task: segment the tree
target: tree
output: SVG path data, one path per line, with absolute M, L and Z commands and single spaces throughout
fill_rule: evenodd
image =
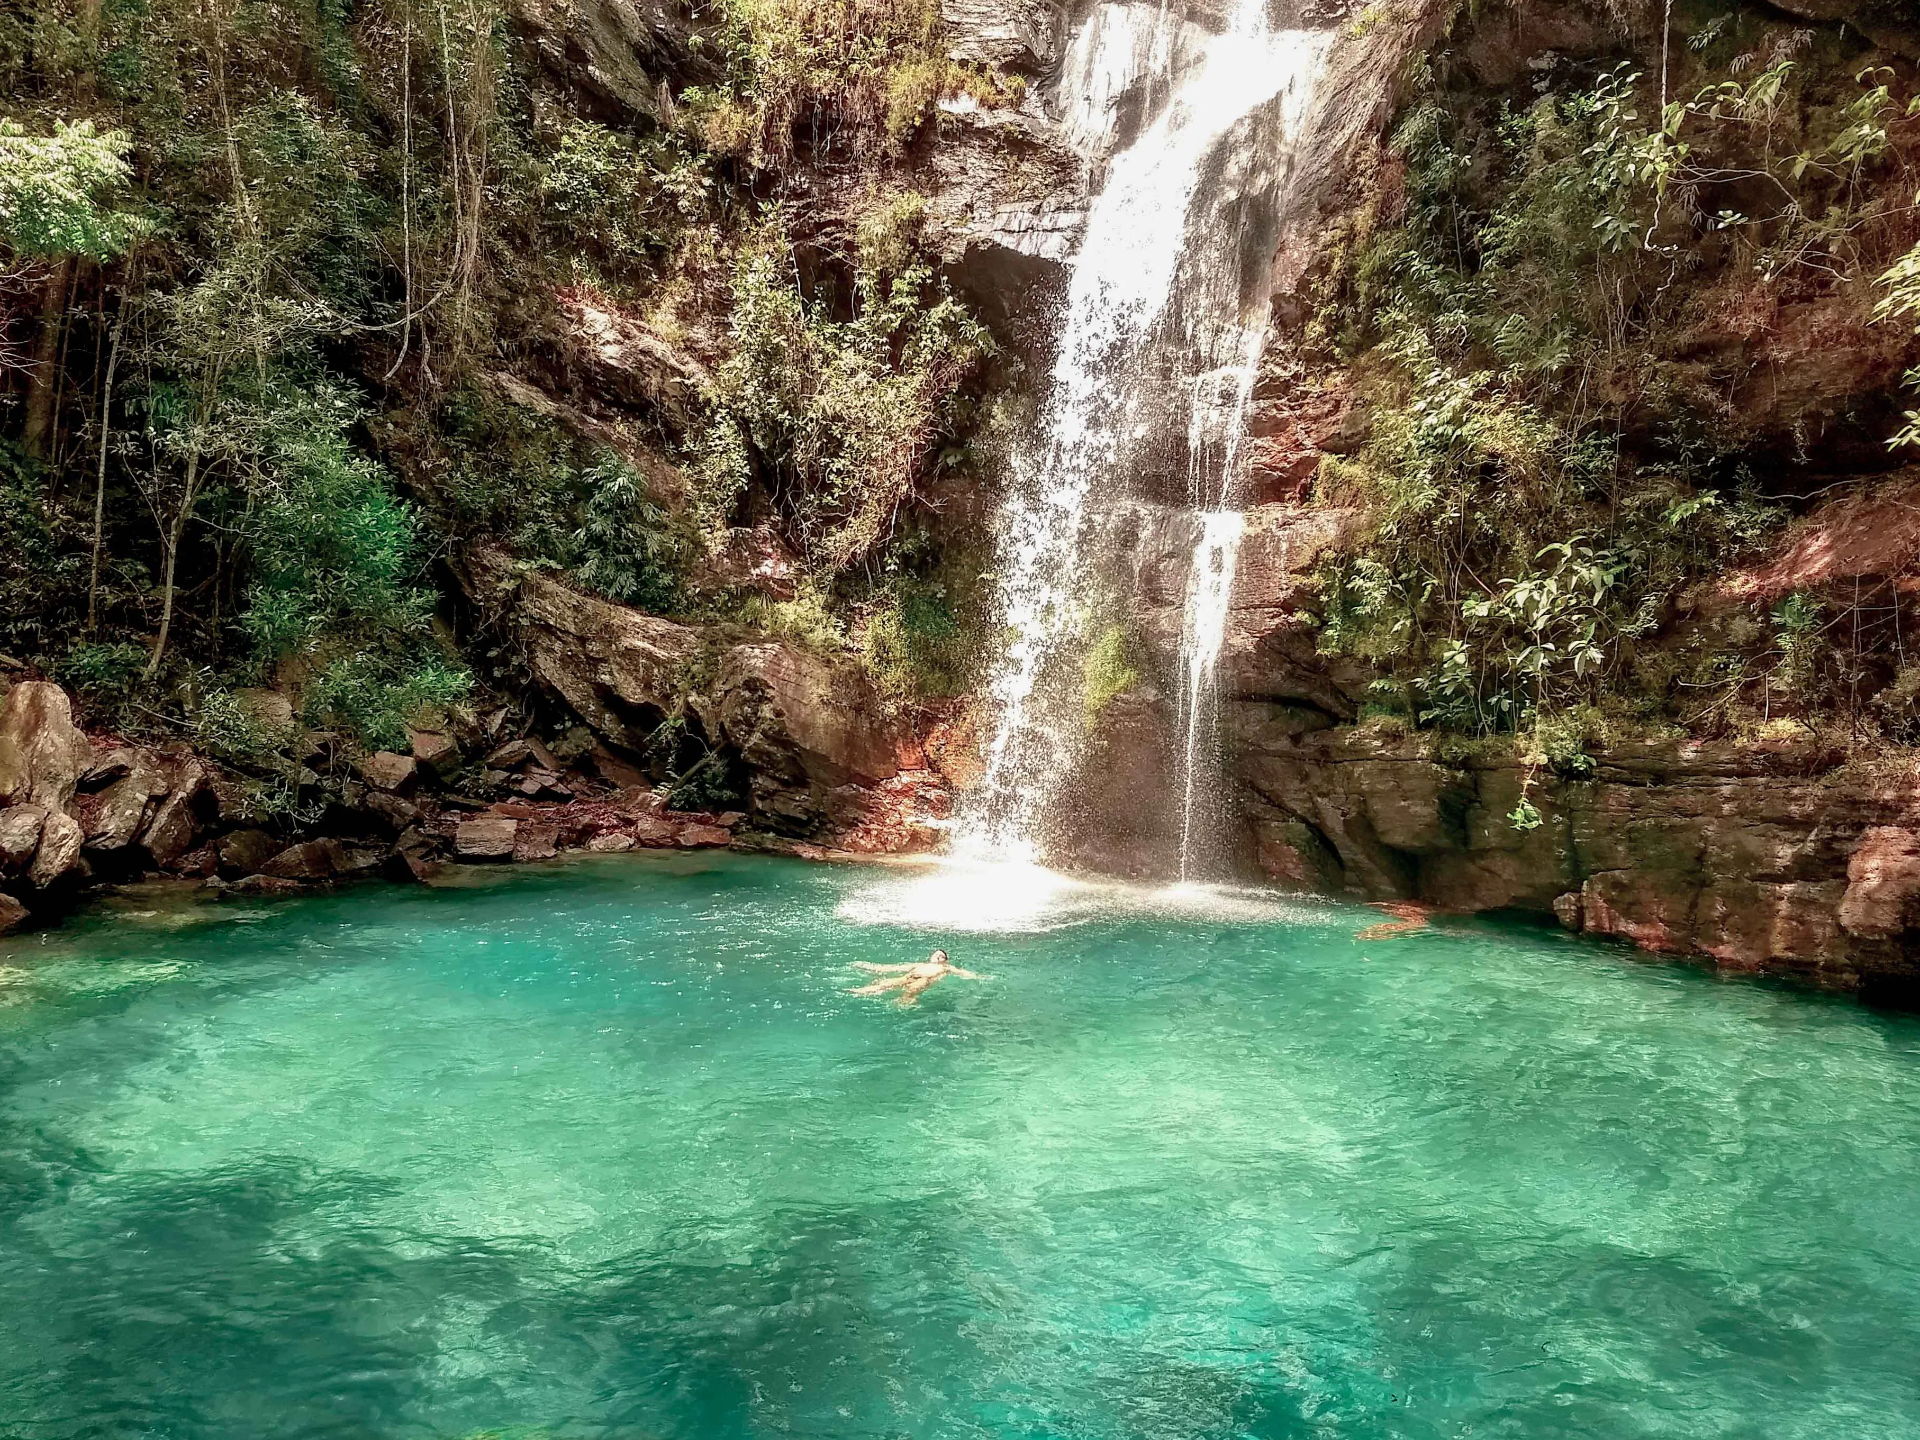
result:
M 52 426 L 59 339 L 75 260 L 105 261 L 125 251 L 147 228 L 137 214 L 109 203 L 131 173 L 126 157 L 131 141 L 122 131 L 99 132 L 91 121 L 56 122 L 52 137 L 31 136 L 16 122 L 0 119 L 0 235 L 14 258 L 16 272 L 48 265 L 35 350 L 30 363 L 22 446 L 34 457 L 44 457 Z

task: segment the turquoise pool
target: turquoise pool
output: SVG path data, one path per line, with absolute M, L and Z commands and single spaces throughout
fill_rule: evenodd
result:
M 261 1440 L 265 1437 L 1001 1437 L 1186 1440 L 1238 1437 L 1920 1437 L 1920 1020 L 1645 961 L 1548 932 L 1475 926 L 1360 940 L 1373 911 L 1245 894 L 1082 888 L 1006 907 L 998 887 L 727 855 L 595 858 L 444 889 L 370 888 L 267 907 L 127 897 L 58 931 L 0 945 L 0 1436 Z M 912 1009 L 847 994 L 870 964 L 918 960 L 936 943 L 985 980 L 945 979 Z

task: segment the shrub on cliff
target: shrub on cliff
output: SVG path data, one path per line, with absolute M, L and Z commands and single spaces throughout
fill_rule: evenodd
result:
M 939 0 L 719 0 L 716 42 L 727 68 L 722 85 L 692 90 L 683 97 L 705 143 L 720 153 L 742 154 L 761 167 L 784 159 L 801 136 L 813 150 L 896 151 L 939 98 L 964 91 L 989 104 L 1009 98 L 1002 86 L 984 74 L 949 59 Z
M 730 354 L 715 374 L 712 423 L 705 437 L 697 474 L 702 512 L 710 524 L 723 525 L 754 478 L 771 495 L 804 557 L 829 574 L 862 562 L 888 539 L 943 437 L 955 429 L 962 388 L 993 349 L 988 334 L 916 253 L 896 258 L 894 269 L 863 263 L 856 275 L 851 319 L 836 320 L 822 301 L 801 293 L 784 237 L 775 222 L 743 249 L 734 275 Z
M 1680 643 L 1663 632 L 1690 586 L 1716 579 L 1780 526 L 1788 510 L 1766 494 L 1746 451 L 1757 439 L 1669 353 L 1673 333 L 1700 320 L 1705 295 L 1729 304 L 1817 300 L 1864 330 L 1870 282 L 1913 224 L 1898 176 L 1920 146 L 1884 71 L 1858 69 L 1844 39 L 1728 16 L 1698 29 L 1659 83 L 1626 65 L 1578 74 L 1560 68 L 1538 97 L 1489 96 L 1440 64 L 1424 74 L 1393 139 L 1406 179 L 1403 217 L 1360 237 L 1332 278 L 1315 332 L 1353 362 L 1376 421 L 1365 453 L 1323 467 L 1320 494 L 1365 505 L 1377 521 L 1370 546 L 1326 573 L 1325 645 L 1364 657 L 1386 673 L 1378 696 L 1416 722 L 1481 733 L 1529 730 L 1554 712 L 1593 702 L 1712 728 L 1789 662 L 1801 679 L 1779 689 L 1814 704 L 1806 640 L 1768 647 L 1768 625 L 1697 627 Z

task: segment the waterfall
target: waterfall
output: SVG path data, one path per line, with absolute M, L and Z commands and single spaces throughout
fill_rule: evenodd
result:
M 1207 797 L 1217 745 L 1218 701 L 1215 685 L 1245 521 L 1243 512 L 1222 509 L 1202 512 L 1187 595 L 1180 654 L 1182 687 L 1181 712 L 1184 747 L 1181 763 L 1182 811 L 1180 880 L 1193 880 L 1200 857 L 1201 837 L 1196 835 L 1196 819 Z
M 1097 580 L 1090 513 L 1177 418 L 1178 396 L 1191 396 L 1186 425 L 1191 502 L 1223 510 L 1265 320 L 1265 260 L 1271 253 L 1271 201 L 1278 187 L 1271 154 L 1235 133 L 1263 112 L 1277 117 L 1285 139 L 1295 134 L 1332 37 L 1324 31 L 1270 29 L 1264 0 L 1236 0 L 1229 24 L 1185 61 L 1177 77 L 1147 73 L 1150 94 L 1172 86 L 1164 108 L 1110 164 L 1073 265 L 1040 442 L 1018 464 L 1003 513 L 997 564 L 1001 618 L 1010 640 L 987 690 L 997 716 L 983 778 L 962 811 L 953 848 L 964 858 L 1033 862 L 1042 856 L 1045 814 L 1079 755 L 1085 724 L 1078 677 Z M 1201 528 L 1219 541 L 1210 561 L 1209 617 L 1189 616 L 1194 658 L 1188 688 L 1210 685 L 1224 625 L 1238 521 L 1209 517 Z M 1145 48 L 1152 67 L 1171 66 L 1173 51 L 1162 16 Z M 1093 22 L 1138 53 L 1138 29 L 1106 23 L 1098 11 Z M 1189 761 L 1197 760 L 1201 706 L 1188 705 Z M 1082 73 L 1109 78 L 1121 63 L 1094 55 Z

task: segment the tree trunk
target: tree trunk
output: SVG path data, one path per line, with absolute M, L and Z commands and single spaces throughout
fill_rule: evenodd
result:
M 110 343 L 100 409 L 100 434 L 96 492 L 94 511 L 87 633 L 92 635 L 97 629 L 97 602 L 103 543 L 104 505 L 114 375 L 127 312 L 127 301 L 123 298 Z
M 158 672 L 167 648 L 175 605 L 177 556 L 196 497 L 199 458 L 197 450 L 188 457 L 184 489 L 179 508 L 167 533 L 163 535 L 164 555 L 162 596 L 163 606 L 159 631 L 142 679 L 151 680 Z
M 40 328 L 32 368 L 29 375 L 22 443 L 27 453 L 38 460 L 46 458 L 53 422 L 58 376 L 58 362 L 66 299 L 72 266 L 72 260 L 63 258 L 54 265 L 43 297 Z

